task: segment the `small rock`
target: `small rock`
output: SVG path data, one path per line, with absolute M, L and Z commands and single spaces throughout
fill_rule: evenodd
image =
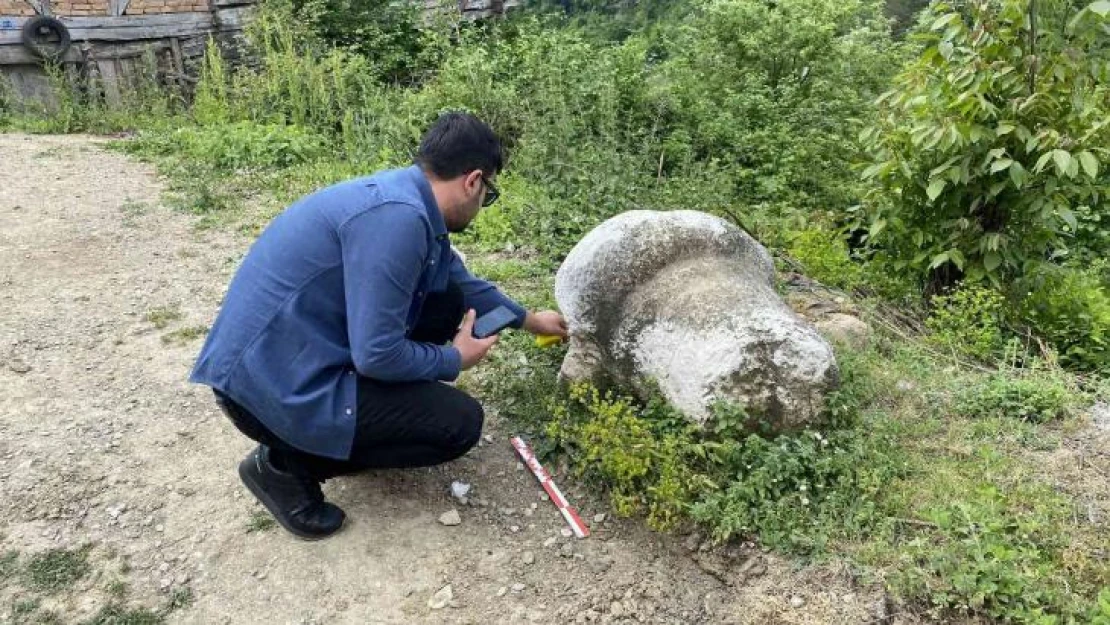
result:
M 685 548 L 689 551 L 696 551 L 701 543 L 701 537 L 698 533 L 693 533 L 686 537 L 684 544 Z
M 471 488 L 471 484 L 459 481 L 454 481 L 451 485 L 451 490 L 453 497 L 460 500 L 465 498 L 468 494 Z
M 553 536 L 554 537 L 550 537 L 544 541 L 543 546 L 548 548 L 554 545 L 558 542 L 558 538 Z
M 533 516 L 534 512 L 533 508 L 528 508 L 524 510 L 524 516 L 529 517 Z
M 563 528 L 560 532 L 563 537 L 568 538 L 572 536 L 573 535 L 573 531 L 571 529 L 567 528 Z
M 506 594 L 507 594 L 509 589 L 508 588 L 503 586 L 499 588 L 496 594 L 497 597 L 502 597 Z
M 452 586 L 448 584 L 435 593 L 428 601 L 428 607 L 434 610 L 442 609 L 448 606 L 454 598 Z
M 614 617 L 618 617 L 622 616 L 624 612 L 624 608 L 622 604 L 617 601 L 613 601 L 610 606 L 610 614 Z
M 483 439 L 488 443 L 492 443 L 493 439 L 492 435 L 487 434 L 483 436 Z
M 516 514 L 516 510 L 513 508 L 500 508 L 499 511 L 502 515 L 507 516 L 512 516 Z
M 515 583 L 511 585 L 512 592 L 517 593 L 522 592 L 526 587 L 526 585 L 522 583 Z
M 535 561 L 535 556 L 533 552 L 529 551 L 525 551 L 522 555 L 522 562 L 526 565 L 532 565 Z
M 512 533 L 516 533 L 520 531 L 520 527 L 516 525 L 512 525 L 511 527 L 510 525 L 510 530 Z
M 562 557 L 569 558 L 574 556 L 574 544 L 569 542 L 564 544 L 560 550 L 560 554 Z
M 442 525 L 449 526 L 456 526 L 461 524 L 462 520 L 460 514 L 455 508 L 440 515 L 439 521 Z
M 796 596 L 790 597 L 790 606 L 795 609 L 803 607 L 805 605 L 805 601 L 802 597 Z
M 160 524 L 159 524 L 155 526 L 155 531 L 161 533 L 165 531 L 164 525 Z
M 18 374 L 25 374 L 30 372 L 31 368 L 28 364 L 21 360 L 17 359 L 12 359 L 8 364 L 10 370 Z
M 606 520 L 607 516 L 605 513 L 599 513 L 594 515 L 593 520 L 596 523 L 602 523 Z

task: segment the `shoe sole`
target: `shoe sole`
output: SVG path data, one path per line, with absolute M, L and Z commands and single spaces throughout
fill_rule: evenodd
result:
M 240 464 L 238 472 L 243 483 L 248 489 L 267 509 L 278 523 L 290 533 L 301 540 L 310 541 L 318 541 L 336 535 L 345 525 L 345 518 L 338 528 L 331 533 L 320 535 L 308 534 L 293 527 L 277 512 L 279 508 L 273 500 L 255 481 L 253 477 L 245 467 L 244 463 L 254 462 L 253 455 Z

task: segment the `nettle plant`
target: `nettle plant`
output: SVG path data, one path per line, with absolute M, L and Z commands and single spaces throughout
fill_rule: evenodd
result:
M 1110 181 L 1105 164 L 1110 160 L 1110 44 L 1110 0 L 1077 6 L 1065 0 L 974 0 L 964 3 L 936 2 L 923 14 L 925 51 L 897 77 L 894 88 L 878 99 L 879 123 L 860 134 L 872 157 L 862 176 L 872 184 L 861 205 L 861 223 L 869 228 L 870 241 L 904 273 L 926 279 L 934 291 L 963 279 L 1005 286 L 1019 280 L 1045 262 L 1056 262 L 1078 251 L 1098 253 L 1107 248 L 1107 232 L 1096 224 L 1110 213 Z

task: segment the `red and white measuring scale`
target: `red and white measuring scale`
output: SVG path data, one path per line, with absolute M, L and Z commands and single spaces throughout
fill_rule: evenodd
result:
M 531 448 L 520 436 L 511 438 L 511 443 L 521 458 L 538 480 L 545 491 L 564 517 L 576 537 L 585 538 L 589 536 L 589 530 L 576 511 L 569 503 L 555 484 L 550 475 L 540 464 Z

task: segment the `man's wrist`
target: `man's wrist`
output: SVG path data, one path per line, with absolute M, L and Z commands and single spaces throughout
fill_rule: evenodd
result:
M 535 327 L 536 315 L 531 311 L 526 311 L 523 323 L 521 327 L 525 330 L 533 334 L 537 334 Z

